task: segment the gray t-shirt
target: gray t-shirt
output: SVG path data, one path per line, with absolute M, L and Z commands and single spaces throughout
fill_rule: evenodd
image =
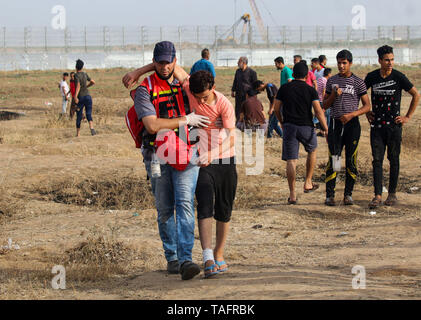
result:
M 77 88 L 77 84 L 80 83 L 80 89 L 78 97 L 79 99 L 82 97 L 90 95 L 89 91 L 87 88 L 88 82 L 92 81 L 91 80 L 91 78 L 84 72 L 77 72 L 74 77 L 75 79 L 75 85 Z
M 156 111 L 155 107 L 152 103 L 150 94 L 146 88 L 141 86 L 136 89 L 136 92 L 134 102 L 135 109 L 139 120 L 141 120 L 145 117 L 150 116 L 156 116 Z M 149 149 L 145 149 L 142 145 L 141 151 L 145 162 L 148 162 L 152 160 L 153 151 Z M 188 104 L 185 104 L 185 108 L 186 114 L 190 113 Z M 179 82 L 175 78 L 171 85 L 177 85 Z M 146 128 L 143 134 L 147 134 Z

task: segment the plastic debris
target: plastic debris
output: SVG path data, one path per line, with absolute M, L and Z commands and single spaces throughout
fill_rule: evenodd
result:
M 382 192 L 384 193 L 388 193 L 388 189 L 387 188 L 383 186 L 383 188 Z
M 137 213 L 133 213 L 133 217 L 139 217 L 139 214 Z
M 373 216 L 377 214 L 375 211 L 371 211 L 369 214 Z
M 348 235 L 348 233 L 346 232 L 342 232 L 337 236 L 339 237 L 343 237 Z
M 5 250 L 20 250 L 20 246 L 16 244 L 13 244 L 13 242 L 11 238 L 8 239 L 8 244 L 5 246 L 0 247 Z

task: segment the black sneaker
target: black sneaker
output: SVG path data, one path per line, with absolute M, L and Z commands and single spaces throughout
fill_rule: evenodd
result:
M 167 263 L 167 270 L 169 274 L 179 274 L 179 264 L 178 260 L 176 260 Z
M 326 206 L 332 206 L 330 207 L 336 206 L 336 205 L 334 197 L 327 197 L 325 203 Z
M 97 134 L 95 130 L 96 129 L 91 129 L 91 135 L 94 136 Z
M 182 280 L 189 280 L 193 278 L 200 273 L 200 267 L 196 264 L 191 261 L 185 261 L 181 266 L 180 268 L 180 272 Z

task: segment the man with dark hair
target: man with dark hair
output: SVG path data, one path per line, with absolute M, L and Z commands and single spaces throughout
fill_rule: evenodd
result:
M 190 76 L 191 75 L 196 72 L 202 70 L 210 72 L 213 76 L 215 79 L 216 75 L 215 70 L 213 64 L 209 61 L 210 57 L 210 54 L 209 49 L 205 48 L 206 49 L 203 49 L 201 53 L 202 59 L 196 62 L 193 66 L 190 72 Z
M 308 155 L 307 160 L 306 180 L 304 186 L 304 192 L 307 193 L 317 190 L 319 186 L 312 181 L 316 160 L 317 139 L 312 120 L 313 116 L 312 109 L 314 109 L 316 116 L 322 124 L 323 130 L 328 131 L 327 124 L 320 105 L 318 95 L 314 88 L 308 86 L 305 82 L 308 72 L 308 66 L 303 63 L 297 63 L 294 67 L 294 76 L 295 80 L 281 87 L 278 92 L 275 102 L 275 112 L 279 120 L 283 125 L 284 132 L 282 154 L 282 159 L 287 162 L 287 172 L 290 194 L 287 203 L 292 205 L 297 203 L 297 197 L 295 188 L 296 168 L 299 152 L 299 143 L 303 144 Z
M 280 128 L 278 120 L 274 112 L 274 104 L 276 96 L 278 89 L 274 84 L 270 83 L 265 83 L 259 80 L 253 84 L 253 89 L 256 90 L 258 94 L 266 90 L 268 101 L 269 99 L 269 109 L 268 113 L 269 117 L 268 126 L 267 137 L 268 139 L 272 138 L 273 129 L 281 138 L 283 136 L 282 129 Z
M 292 71 L 287 65 L 286 67 L 283 57 L 278 57 L 274 60 L 276 68 L 281 71 L 281 75 L 280 86 L 284 85 L 292 81 L 293 80 Z
M 318 89 L 317 90 L 322 108 L 323 108 L 323 101 L 326 91 L 326 85 L 327 81 L 331 78 L 332 74 L 332 69 L 328 68 L 324 68 L 323 71 L 323 77 L 318 79 L 317 81 L 317 85 Z M 325 110 L 325 114 L 328 127 L 330 124 L 330 114 L 331 110 L 329 109 Z M 314 122 L 316 125 L 316 127 L 320 128 L 320 122 L 316 121 L 316 117 Z M 324 136 L 324 135 L 323 131 L 322 131 L 317 134 L 320 136 Z
M 327 62 L 327 57 L 324 55 L 320 55 L 319 58 L 320 65 L 324 68 L 326 68 Z
M 302 61 L 302 56 L 300 55 L 294 55 L 293 58 L 294 65 Z
M 240 118 L 239 122 L 243 122 L 246 129 L 252 129 L 253 131 L 259 129 L 266 131 L 267 127 L 267 122 L 265 118 L 263 106 L 261 102 L 257 97 L 257 93 L 254 89 L 250 89 L 247 93 L 246 98 L 241 107 Z
M 387 147 L 387 157 L 390 163 L 390 176 L 388 192 L 388 197 L 384 204 L 388 206 L 393 206 L 397 203 L 396 190 L 399 176 L 400 164 L 400 156 L 402 136 L 402 126 L 409 122 L 415 111 L 420 98 L 418 91 L 405 75 L 394 68 L 394 55 L 392 47 L 386 45 L 379 48 L 377 51 L 379 59 L 380 68 L 368 74 L 365 79 L 366 87 L 372 89 L 371 96 L 373 110 L 366 115 L 371 125 L 371 144 L 373 159 L 373 172 L 375 196 L 369 205 L 370 209 L 375 209 L 382 204 L 383 176 L 383 162 L 386 149 Z M 412 97 L 411 103 L 406 116 L 401 116 L 401 107 L 402 90 L 408 92 Z
M 89 92 L 88 88 L 95 85 L 95 81 L 90 78 L 88 74 L 82 71 L 84 66 L 84 62 L 82 60 L 78 59 L 76 63 L 75 85 L 76 89 L 75 94 L 75 102 L 77 105 L 77 118 L 76 123 L 77 133 L 76 137 L 80 137 L 81 123 L 83 115 L 83 110 L 85 107 L 86 117 L 88 121 L 92 137 L 97 134 L 93 126 L 92 111 L 92 98 Z
M 325 67 L 321 66 L 320 61 L 318 58 L 313 58 L 311 63 L 312 71 L 316 78 L 316 81 L 321 78 L 323 78 L 324 74 L 324 68 Z
M 257 76 L 256 72 L 252 69 L 248 67 L 248 61 L 247 57 L 240 57 L 238 61 L 238 68 L 236 72 L 232 88 L 231 96 L 235 98 L 235 107 L 236 121 L 238 122 L 240 115 L 241 104 L 245 101 L 247 91 L 251 89 L 253 83 L 257 80 Z
M 326 200 L 325 204 L 328 206 L 335 206 L 335 192 L 337 172 L 338 168 L 333 165 L 333 157 L 339 161 L 344 146 L 345 147 L 346 157 L 346 178 L 344 196 L 344 205 L 354 205 L 352 197 L 353 190 L 358 173 L 357 166 L 357 156 L 359 143 L 361 132 L 361 127 L 358 117 L 369 112 L 371 107 L 364 81 L 352 73 L 351 68 L 353 59 L 351 51 L 343 50 L 337 54 L 337 62 L 339 73 L 328 80 L 326 84 L 326 93 L 323 104 L 325 110 L 331 109 L 331 114 L 332 120 L 329 129 L 328 139 L 329 153 L 329 160 L 326 171 Z M 363 107 L 358 109 L 360 100 L 362 101 Z
M 223 94 L 215 90 L 214 78 L 209 72 L 199 71 L 190 76 L 181 67 L 176 66 L 174 75 L 182 84 L 188 96 L 192 110 L 199 115 L 208 117 L 211 123 L 207 128 L 199 130 L 199 147 L 200 159 L 199 163 L 201 167 L 196 189 L 196 193 L 199 230 L 199 234 L 203 252 L 203 259 L 205 279 L 228 270 L 228 266 L 224 258 L 224 250 L 228 234 L 237 185 L 237 174 L 235 162 L 235 116 L 233 106 Z M 212 219 L 216 219 L 216 244 L 212 250 Z M 222 127 L 217 123 L 222 120 Z
M 163 41 L 155 45 L 153 56 L 153 63 L 131 72 L 124 76 L 123 82 L 126 87 L 130 87 L 134 83 L 145 73 L 155 71 L 152 75 L 146 78 L 136 90 L 135 97 L 135 108 L 138 119 L 144 123 L 142 152 L 146 169 L 150 179 L 158 213 L 158 226 L 167 262 L 167 269 L 170 274 L 181 274 L 182 281 L 191 279 L 200 273 L 200 267 L 192 261 L 192 251 L 194 244 L 194 230 L 195 226 L 194 207 L 194 195 L 200 169 L 187 157 L 187 163 L 180 163 L 178 159 L 182 158 L 184 153 L 189 154 L 188 150 L 177 149 L 177 146 L 191 146 L 188 130 L 188 126 L 195 127 L 205 127 L 211 122 L 206 117 L 190 113 L 190 106 L 185 91 L 174 76 L 176 61 L 176 52 L 174 44 L 168 41 Z M 153 161 L 156 157 L 160 158 L 160 177 L 153 175 L 152 169 Z M 159 143 L 165 140 L 167 135 L 168 156 L 165 160 L 165 150 L 160 150 Z

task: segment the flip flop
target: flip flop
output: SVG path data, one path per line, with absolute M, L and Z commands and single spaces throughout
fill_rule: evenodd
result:
M 216 261 L 217 266 L 220 267 L 225 265 L 226 267 L 222 269 L 219 270 L 219 272 L 226 272 L 228 269 L 228 267 L 225 261 Z
M 310 189 L 308 189 L 304 188 L 304 193 L 310 193 L 316 191 L 318 188 L 319 190 L 319 185 L 317 184 L 313 184 L 313 187 Z
M 221 271 L 212 272 L 213 269 L 218 268 L 218 265 L 216 264 L 211 265 L 213 266 L 205 267 L 204 269 L 205 273 L 205 277 L 206 279 L 211 277 L 220 273 Z M 205 272 L 210 271 L 212 271 L 208 273 Z
M 298 198 L 294 201 L 290 201 L 292 200 L 289 198 L 288 199 L 288 205 L 296 205 L 297 204 Z

